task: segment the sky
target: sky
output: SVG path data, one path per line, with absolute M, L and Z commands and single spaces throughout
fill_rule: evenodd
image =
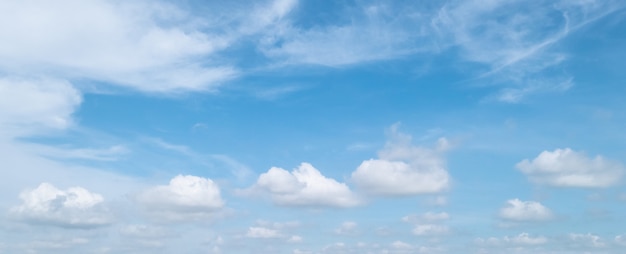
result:
M 622 253 L 626 245 L 626 186 L 626 110 L 626 2 L 617 0 L 460 1 L 286 0 L 232 1 L 0 0 L 0 253 L 438 253 L 515 254 Z

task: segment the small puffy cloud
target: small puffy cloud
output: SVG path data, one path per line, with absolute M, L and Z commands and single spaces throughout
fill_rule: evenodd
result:
M 393 196 L 412 195 L 431 193 L 438 193 L 446 190 L 449 186 L 449 175 L 446 169 L 446 164 L 442 154 L 449 146 L 448 141 L 444 138 L 439 139 L 436 147 L 432 149 L 413 146 L 411 143 L 411 136 L 397 132 L 398 124 L 391 126 L 390 139 L 383 150 L 379 152 L 379 159 L 371 159 L 364 161 L 352 174 L 352 181 L 360 188 L 369 194 Z
M 303 240 L 302 236 L 294 235 L 290 237 L 287 241 L 290 243 L 301 243 Z
M 343 222 L 335 231 L 336 234 L 345 235 L 349 235 L 356 234 L 358 225 L 356 222 L 350 221 L 345 221 L 347 222 Z
M 500 210 L 500 217 L 504 219 L 516 221 L 543 221 L 548 220 L 553 218 L 552 211 L 538 202 L 530 201 L 522 201 L 518 199 L 512 199 L 507 201 L 505 206 Z
M 412 233 L 419 236 L 429 236 L 436 235 L 445 234 L 449 232 L 449 230 L 448 226 L 444 225 L 430 224 L 419 224 L 421 225 L 417 225 L 413 228 Z
M 446 220 L 450 218 L 449 214 L 445 212 L 436 213 L 432 212 L 428 212 L 420 215 L 409 215 L 402 218 L 403 221 L 406 222 L 410 223 L 431 222 L 442 221 Z
M 411 249 L 412 247 L 413 246 L 409 244 L 401 241 L 396 241 L 391 244 L 391 246 L 395 249 Z
M 250 227 L 245 235 L 250 238 L 277 238 L 282 237 L 278 230 L 266 228 L 264 227 Z
M 48 183 L 42 183 L 35 189 L 22 192 L 19 197 L 23 202 L 21 205 L 14 207 L 10 210 L 10 214 L 19 220 L 37 225 L 49 225 L 67 228 L 89 228 L 107 225 L 111 223 L 112 219 L 110 215 L 102 205 L 104 198 L 99 194 L 91 192 L 81 187 L 73 187 L 66 190 L 61 190 Z
M 545 244 L 549 241 L 546 237 L 540 236 L 532 236 L 527 233 L 523 233 L 512 237 L 506 236 L 501 238 L 497 238 L 493 237 L 484 239 L 479 237 L 475 242 L 481 245 L 513 245 L 518 246 L 527 245 L 525 246 L 534 245 L 540 245 Z
M 145 225 L 137 224 L 130 224 L 132 225 L 127 225 L 120 228 L 119 232 L 122 236 L 127 237 L 133 238 L 156 239 L 165 237 L 170 235 L 165 228 L 156 226 Z
M 600 236 L 589 233 L 585 234 L 580 234 L 572 233 L 570 234 L 569 235 L 569 240 L 576 243 L 577 244 L 583 245 L 586 247 L 600 248 L 606 246 L 606 243 L 602 240 Z
M 214 214 L 225 205 L 221 197 L 219 187 L 211 179 L 188 175 L 179 175 L 170 180 L 169 184 L 154 187 L 144 191 L 137 195 L 136 200 L 150 213 L 167 219 L 176 220 L 196 219 L 205 218 Z
M 278 205 L 291 206 L 326 207 L 352 207 L 360 204 L 359 200 L 353 193 L 346 184 L 324 176 L 318 170 L 308 163 L 302 163 L 299 167 L 290 172 L 281 168 L 273 167 L 267 172 L 260 175 L 255 186 L 251 189 L 259 189 L 270 194 L 273 201 Z
M 607 159 L 599 155 L 591 158 L 582 152 L 578 152 L 565 148 L 552 151 L 544 151 L 531 161 L 526 159 L 518 163 L 516 166 L 519 170 L 528 176 L 530 180 L 536 183 L 560 187 L 573 187 L 600 188 L 612 186 L 619 182 L 625 170 L 624 166 L 618 162 Z
M 626 246 L 626 235 L 619 235 L 614 238 L 615 243 L 622 246 Z

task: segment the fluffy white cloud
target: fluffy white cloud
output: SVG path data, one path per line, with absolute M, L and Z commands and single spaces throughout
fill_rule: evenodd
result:
M 544 151 L 531 161 L 527 159 L 520 162 L 516 165 L 518 169 L 529 177 L 531 181 L 541 184 L 562 187 L 578 187 L 597 188 L 608 187 L 616 184 L 620 181 L 625 169 L 623 165 L 618 162 L 607 159 L 601 156 L 590 158 L 584 153 L 565 148 L 552 151 Z
M 48 183 L 42 183 L 35 189 L 22 192 L 19 197 L 23 202 L 21 205 L 14 207 L 10 210 L 11 215 L 19 220 L 36 225 L 50 225 L 67 228 L 88 228 L 109 225 L 112 221 L 112 217 L 102 205 L 104 198 L 99 194 L 93 193 L 81 187 L 73 187 L 66 190 L 60 190 Z
M 390 135 L 390 139 L 383 150 L 379 152 L 379 159 L 372 159 L 364 161 L 352 174 L 352 180 L 358 187 L 371 194 L 378 195 L 411 195 L 442 192 L 449 187 L 449 175 L 446 169 L 445 161 L 441 154 L 450 147 L 447 140 L 443 138 L 439 139 L 437 146 L 433 149 L 411 146 L 411 136 L 397 132 L 398 124 L 391 126 Z
M 281 168 L 273 167 L 267 172 L 260 175 L 253 189 L 259 189 L 269 193 L 273 201 L 278 205 L 293 206 L 315 206 L 338 207 L 352 207 L 360 204 L 360 202 L 345 183 L 340 183 L 333 179 L 325 177 L 318 170 L 308 163 L 302 163 L 299 167 L 290 172 Z
M 552 219 L 553 217 L 552 211 L 538 202 L 530 201 L 522 201 L 518 199 L 512 199 L 507 201 L 505 206 L 500 210 L 500 217 L 504 219 L 518 221 L 542 221 Z
M 149 213 L 169 219 L 176 220 L 205 218 L 212 215 L 225 205 L 221 197 L 219 187 L 211 179 L 188 175 L 179 175 L 170 180 L 168 185 L 157 186 L 144 191 L 137 195 L 136 199 Z
M 68 127 L 72 124 L 71 116 L 82 101 L 81 94 L 69 83 L 61 80 L 41 79 L 0 78 L 0 127 L 2 127 L 0 134 L 11 135 L 17 135 L 30 134 L 34 131 L 53 129 L 64 129 Z

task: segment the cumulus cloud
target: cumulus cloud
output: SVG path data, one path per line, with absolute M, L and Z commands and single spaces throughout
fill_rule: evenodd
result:
M 442 155 L 449 147 L 448 141 L 444 138 L 439 139 L 436 147 L 432 149 L 413 146 L 411 143 L 411 136 L 397 132 L 398 124 L 394 124 L 390 130 L 390 139 L 385 146 L 385 148 L 378 153 L 379 159 L 371 159 L 364 161 L 352 174 L 352 181 L 361 189 L 370 194 L 391 196 L 412 195 L 431 193 L 439 193 L 449 188 L 449 175 L 446 169 L 446 162 Z
M 214 214 L 224 206 L 224 202 L 221 197 L 219 186 L 210 179 L 188 175 L 179 175 L 170 180 L 169 184 L 154 187 L 146 190 L 140 193 L 136 196 L 136 200 L 144 207 L 147 212 L 167 219 L 177 220 L 196 219 L 207 218 Z
M 10 213 L 16 219 L 35 225 L 48 225 L 66 228 L 90 228 L 108 225 L 113 221 L 111 215 L 103 205 L 104 198 L 99 194 L 91 192 L 81 187 L 73 187 L 66 190 L 61 190 L 48 183 L 42 183 L 35 189 L 22 192 L 19 196 L 23 202 L 21 205 L 11 208 Z
M 274 202 L 279 205 L 290 206 L 329 207 L 352 207 L 360 204 L 359 200 L 352 192 L 346 184 L 324 176 L 318 170 L 308 163 L 302 163 L 299 167 L 290 172 L 281 168 L 273 167 L 265 173 L 261 174 L 252 190 L 256 189 L 261 190 L 269 194 Z
M 543 221 L 548 220 L 553 218 L 553 214 L 551 210 L 541 204 L 541 203 L 533 201 L 522 201 L 518 199 L 512 199 L 507 201 L 505 206 L 501 209 L 499 214 L 501 218 L 509 220 L 518 221 Z
M 588 157 L 585 153 L 574 151 L 568 148 L 551 151 L 544 151 L 532 160 L 525 159 L 517 164 L 516 166 L 520 171 L 528 176 L 530 180 L 536 183 L 560 187 L 573 187 L 600 188 L 612 186 L 619 182 L 625 170 L 624 166 L 618 162 L 607 159 L 599 155 L 592 158 Z

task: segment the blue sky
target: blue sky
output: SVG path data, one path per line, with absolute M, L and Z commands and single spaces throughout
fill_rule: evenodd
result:
M 625 57 L 626 5 L 621 1 L 323 1 L 279 0 L 269 1 L 50 1 L 1 1 L 0 6 L 0 208 L 0 253 L 511 253 L 555 254 L 578 253 L 620 253 L 626 246 L 626 191 L 623 178 L 626 171 Z

